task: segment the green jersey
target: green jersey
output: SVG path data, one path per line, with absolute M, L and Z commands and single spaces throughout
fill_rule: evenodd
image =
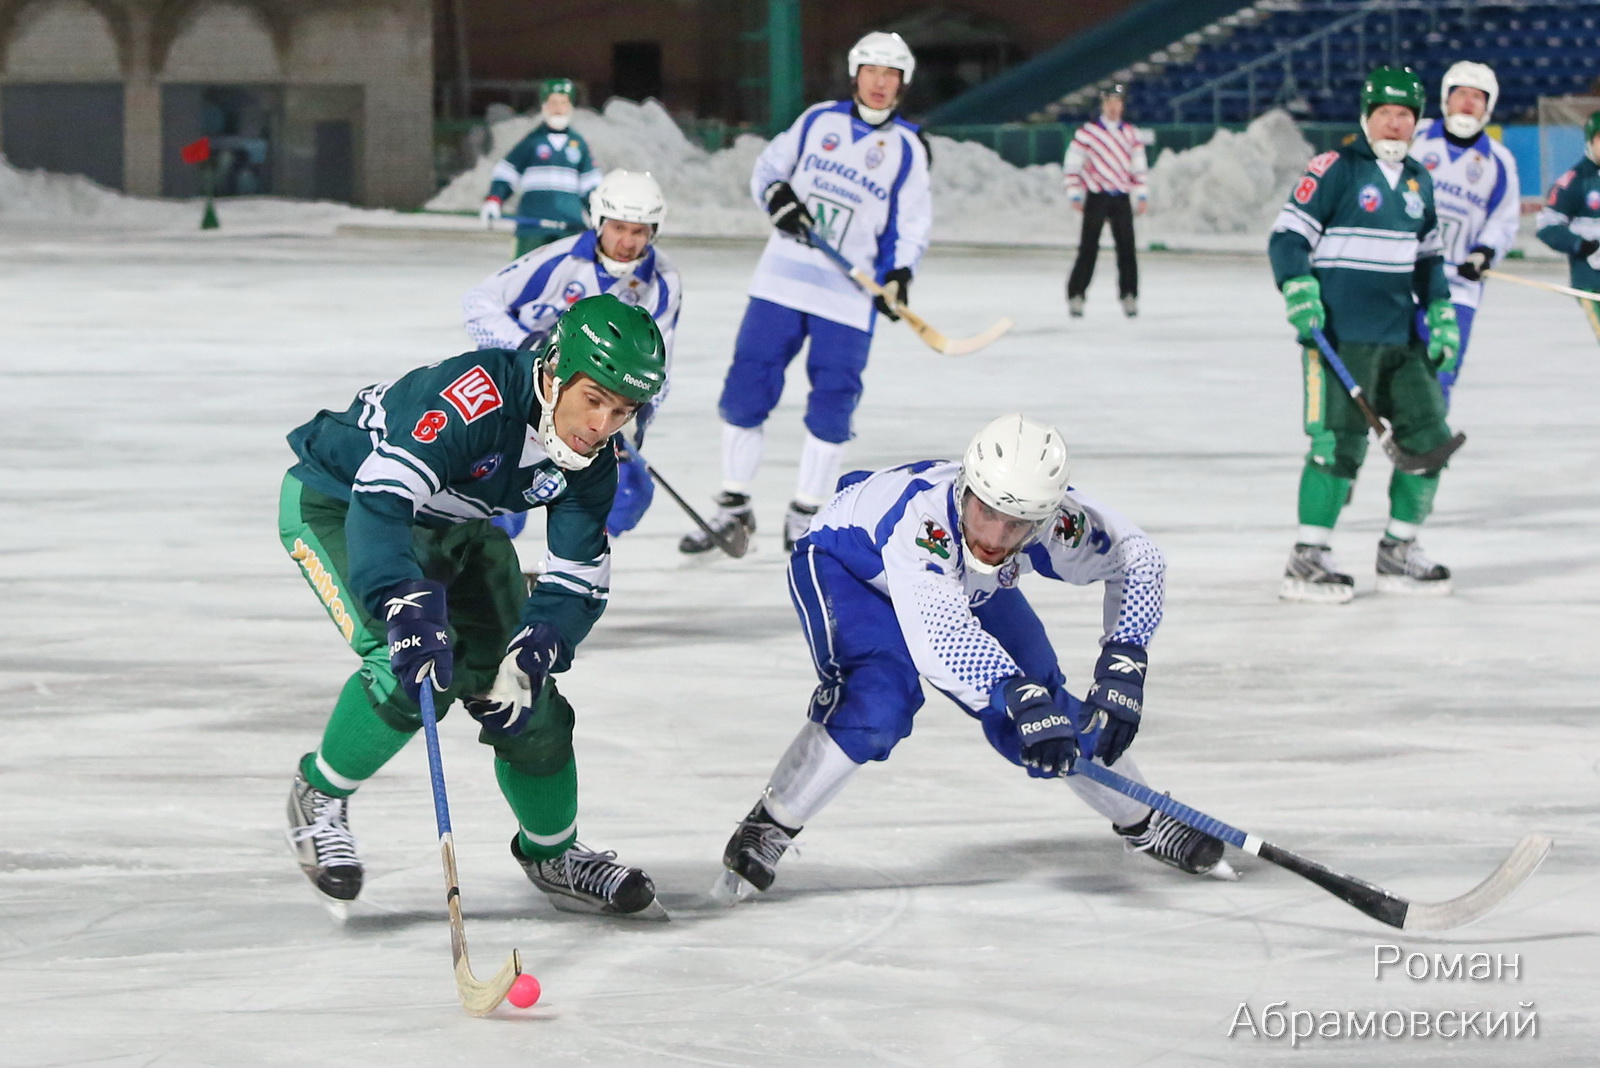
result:
M 1277 286 L 1294 277 L 1313 275 L 1320 283 L 1330 336 L 1342 341 L 1404 345 L 1416 338 L 1415 308 L 1450 296 L 1429 171 L 1410 157 L 1396 164 L 1381 164 L 1363 136 L 1350 145 L 1312 158 L 1277 218 L 1268 248 Z
M 299 460 L 290 473 L 313 490 L 350 502 L 346 522 L 351 592 L 379 619 L 383 595 L 398 582 L 425 578 L 412 547 L 412 527 L 442 528 L 541 507 L 547 510 L 547 559 L 521 614 L 523 623 L 553 622 L 573 650 L 601 615 L 609 592 L 610 556 L 605 524 L 618 485 L 616 457 L 608 446 L 583 470 L 564 471 L 545 453 L 537 428 L 542 409 L 534 390 L 535 353 L 487 348 L 460 355 L 361 390 L 346 411 L 323 411 L 287 437 Z
M 556 132 L 541 123 L 512 149 L 493 169 L 489 196 L 506 203 L 515 191 L 523 193 L 516 209 L 518 234 L 551 233 L 562 234 L 577 233 L 585 229 L 584 208 L 588 194 L 599 185 L 602 175 L 593 162 L 586 140 L 572 131 Z
M 1559 177 L 1548 192 L 1545 204 L 1537 218 L 1537 236 L 1549 247 L 1569 256 L 1571 286 L 1589 291 L 1600 291 L 1600 253 L 1581 258 L 1580 247 L 1585 240 L 1600 240 L 1600 167 L 1585 157 L 1580 163 Z

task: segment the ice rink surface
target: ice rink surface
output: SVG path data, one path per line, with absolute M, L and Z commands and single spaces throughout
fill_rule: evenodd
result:
M 1451 421 L 1471 438 L 1447 474 L 1423 543 L 1458 575 L 1453 598 L 1413 600 L 1372 593 L 1387 467 L 1374 449 L 1334 547 L 1358 580 L 1347 607 L 1285 606 L 1274 595 L 1290 542 L 1301 453 L 1297 358 L 1263 257 L 1144 256 L 1142 316 L 1122 319 L 1107 257 L 1081 322 L 1064 315 L 1062 253 L 934 252 L 913 286 L 915 306 L 952 335 L 1010 314 L 1018 328 L 987 352 L 958 360 L 933 355 L 896 324 L 881 326 L 847 467 L 955 455 L 990 417 L 1016 409 L 1060 425 L 1073 445 L 1076 483 L 1141 522 L 1169 555 L 1168 616 L 1152 648 L 1145 723 L 1134 749 L 1154 785 L 1239 827 L 1419 901 L 1467 891 L 1528 831 L 1552 834 L 1556 851 L 1518 895 L 1476 927 L 1433 937 L 1392 932 L 1290 873 L 1231 853 L 1243 881 L 1196 880 L 1124 852 L 1109 827 L 1058 784 L 1031 780 L 990 752 L 972 721 L 935 694 L 890 762 L 869 767 L 801 837 L 769 895 L 728 912 L 707 900 L 723 844 L 798 727 L 814 679 L 784 587 L 777 529 L 795 477 L 803 393 L 798 370 L 773 421 L 758 491 L 759 548 L 741 561 L 680 557 L 685 518 L 665 496 L 616 548 L 613 601 L 563 685 L 578 711 L 582 837 L 651 872 L 674 921 L 652 926 L 555 913 L 506 855 L 513 828 L 471 724 L 458 710 L 442 727 L 469 937 L 480 975 L 518 946 L 546 993 L 537 1007 L 471 1020 L 456 1005 L 424 752 L 414 744 L 356 797 L 351 814 L 369 872 L 363 906 L 342 929 L 316 903 L 281 838 L 287 786 L 354 661 L 275 538 L 287 430 L 366 385 L 465 349 L 459 294 L 502 262 L 499 241 L 229 238 L 0 235 L 0 363 L 7 411 L 0 558 L 6 624 L 0 654 L 0 1063 L 7 1066 L 474 1065 L 880 1065 L 1593 1064 L 1600 1033 L 1596 636 L 1600 634 L 1600 349 L 1570 300 L 1497 284 L 1478 323 Z M 671 398 L 649 441 L 650 460 L 690 499 L 706 504 L 718 481 L 716 399 L 757 248 L 667 243 L 688 284 Z M 1321 1013 L 1538 1014 L 1538 1037 L 1266 1038 L 1235 1027 L 1240 1007 Z M 1096 654 L 1100 593 L 1035 579 L 1026 584 L 1079 691 Z M 1373 976 L 1378 945 L 1411 953 L 1517 955 L 1518 973 L 1484 981 Z M 1521 269 L 1565 282 L 1545 263 Z

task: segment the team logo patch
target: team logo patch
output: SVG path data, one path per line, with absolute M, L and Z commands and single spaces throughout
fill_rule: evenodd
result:
M 1323 176 L 1338 158 L 1338 151 L 1329 151 L 1314 157 L 1307 165 L 1308 172 L 1317 177 Z
M 1591 211 L 1600 210 L 1600 190 L 1591 189 L 1586 193 L 1585 200 L 1586 207 Z
M 492 378 L 480 365 L 476 365 L 442 390 L 441 395 L 462 417 L 469 424 L 502 406 L 502 398 Z
M 1402 193 L 1405 210 L 1408 217 L 1421 220 L 1424 210 L 1423 200 L 1419 192 L 1408 190 Z
M 551 146 L 547 144 L 540 144 L 536 149 L 536 157 L 541 160 L 548 160 L 552 154 Z
M 567 304 L 572 304 L 582 299 L 585 295 L 585 286 L 579 281 L 575 280 L 568 283 L 563 290 L 563 298 Z
M 949 559 L 952 540 L 950 534 L 931 518 L 923 517 L 923 535 L 916 539 L 915 544 L 941 559 Z
M 835 150 L 840 143 L 840 137 L 835 133 L 830 132 L 824 136 L 820 143 L 820 147 L 825 151 L 831 152 Z
M 431 410 L 424 413 L 413 429 L 412 435 L 415 440 L 425 444 L 435 441 L 448 422 L 448 414 L 441 410 Z
M 1061 541 L 1071 548 L 1076 548 L 1081 544 L 1088 527 L 1086 516 L 1080 512 L 1065 510 L 1060 513 L 1054 528 L 1054 537 Z
M 1472 184 L 1478 183 L 1484 175 L 1482 156 L 1476 153 L 1469 157 L 1466 165 L 1465 172 L 1468 182 Z
M 1431 152 L 1422 158 L 1423 165 L 1430 171 L 1434 170 L 1441 164 L 1441 158 L 1437 153 Z
M 1001 566 L 996 573 L 998 584 L 1003 588 L 1013 588 L 1018 581 L 1020 570 L 1020 565 L 1017 560 L 1013 558 Z
M 1370 184 L 1365 186 L 1359 191 L 1358 202 L 1364 211 L 1371 213 L 1375 212 L 1381 207 L 1383 200 L 1381 190 L 1375 185 Z
M 530 486 L 524 491 L 523 496 L 533 505 L 542 505 L 559 496 L 567 487 L 567 481 L 563 472 L 558 468 L 540 471 L 536 474 Z
M 503 453 L 492 453 L 479 459 L 472 464 L 470 471 L 470 478 L 474 480 L 481 480 L 491 477 L 498 469 L 503 461 Z
M 883 148 L 884 142 L 880 141 L 875 145 L 869 148 L 865 156 L 865 165 L 870 169 L 878 167 L 884 160 L 885 156 Z
M 570 163 L 575 164 L 579 162 L 581 155 L 581 151 L 576 144 L 570 143 L 566 146 L 565 155 Z

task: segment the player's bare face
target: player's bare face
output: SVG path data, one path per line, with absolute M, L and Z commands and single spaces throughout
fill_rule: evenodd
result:
M 985 564 L 997 567 L 1021 547 L 1037 529 L 1037 522 L 1011 516 L 994 509 L 968 491 L 964 496 L 961 515 L 962 533 L 967 548 Z
M 653 236 L 653 227 L 646 224 L 607 219 L 602 224 L 599 233 L 599 244 L 602 253 L 611 259 L 620 262 L 630 262 L 643 255 Z
M 1120 122 L 1124 113 L 1125 102 L 1122 97 L 1113 95 L 1105 98 L 1102 102 L 1102 112 L 1104 116 L 1112 121 Z
M 570 97 L 564 93 L 552 93 L 542 102 L 541 111 L 546 116 L 569 116 L 572 111 L 572 103 Z
M 858 69 L 856 77 L 856 98 L 866 107 L 878 110 L 886 110 L 893 106 L 899 94 L 901 85 L 902 74 L 897 68 L 863 63 Z
M 638 407 L 637 403 L 599 385 L 587 376 L 577 375 L 561 389 L 552 416 L 555 432 L 568 447 L 583 455 L 592 455 L 633 416 Z M 545 386 L 547 395 L 553 384 L 547 375 Z
M 1462 86 L 1453 88 L 1445 102 L 1445 115 L 1461 114 L 1476 118 L 1484 115 L 1487 107 L 1487 94 L 1482 90 Z
M 1372 140 L 1410 141 L 1415 130 L 1416 122 L 1416 115 L 1408 106 L 1392 104 L 1382 104 L 1373 109 L 1368 117 L 1368 136 Z

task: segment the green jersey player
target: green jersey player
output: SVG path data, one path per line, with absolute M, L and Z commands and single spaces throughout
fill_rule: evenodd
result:
M 298 459 L 283 481 L 279 518 L 281 540 L 362 664 L 343 687 L 316 750 L 301 758 L 289 800 L 290 842 L 308 878 L 336 909 L 359 894 L 363 871 L 347 821 L 348 798 L 407 743 L 420 726 L 419 688 L 437 686 L 441 714 L 456 697 L 480 726 L 479 741 L 493 749 L 497 781 L 520 826 L 510 849 L 529 877 L 561 909 L 659 916 L 649 876 L 577 843 L 577 780 L 571 740 L 575 713 L 554 682 L 604 610 L 609 586 L 609 548 L 604 525 L 617 487 L 617 461 L 608 441 L 661 389 L 666 370 L 661 333 L 647 311 L 606 294 L 577 301 L 536 350 L 475 350 L 363 389 L 344 412 L 323 411 L 288 436 Z M 546 509 L 548 553 L 530 593 L 510 540 L 490 519 L 534 508 Z
M 1557 179 L 1548 192 L 1537 220 L 1539 239 L 1554 250 L 1568 256 L 1571 287 L 1591 292 L 1600 292 L 1600 110 L 1590 114 L 1584 125 L 1585 157 Z M 1600 339 L 1600 301 L 1580 299 L 1580 304 L 1596 336 Z
M 1389 420 L 1400 448 L 1421 455 L 1451 439 L 1437 372 L 1454 370 L 1461 341 L 1446 274 L 1429 172 L 1406 154 L 1426 99 L 1422 83 L 1410 69 L 1384 66 L 1370 73 L 1361 91 L 1361 135 L 1347 147 L 1312 158 L 1279 214 L 1269 244 L 1270 261 L 1302 348 L 1305 429 L 1311 440 L 1299 484 L 1299 535 L 1285 572 L 1280 596 L 1290 600 L 1342 603 L 1353 598 L 1353 578 L 1336 567 L 1330 552 L 1331 534 L 1367 451 L 1367 425 L 1356 406 L 1312 343 L 1314 329 L 1324 329 L 1374 408 Z M 1377 588 L 1388 592 L 1448 593 L 1451 573 L 1422 554 L 1415 537 L 1432 507 L 1440 472 L 1413 474 L 1396 469 L 1389 483 L 1390 519 L 1377 551 Z M 1423 343 L 1414 324 L 1419 306 L 1424 309 L 1429 338 Z

